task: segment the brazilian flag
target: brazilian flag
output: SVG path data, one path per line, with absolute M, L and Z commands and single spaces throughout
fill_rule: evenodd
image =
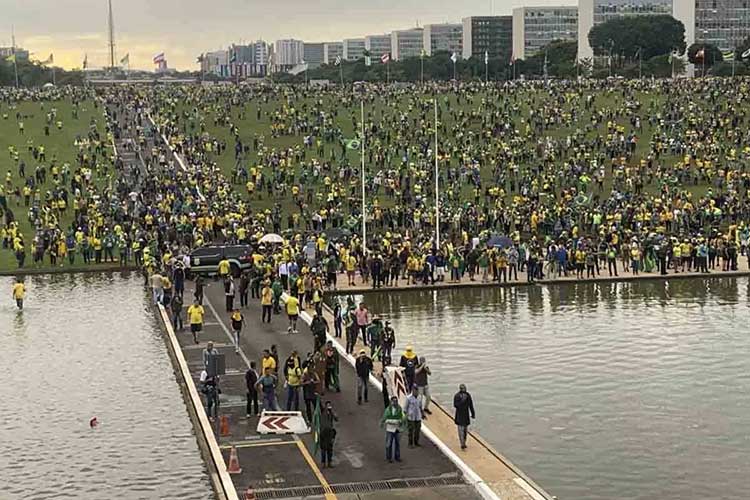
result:
M 321 417 L 320 400 L 320 396 L 317 396 L 312 421 L 312 430 L 314 442 L 315 443 L 314 454 L 318 453 L 320 445 L 320 421 Z
M 346 148 L 350 150 L 359 150 L 361 146 L 361 143 L 359 139 L 352 139 L 346 141 Z

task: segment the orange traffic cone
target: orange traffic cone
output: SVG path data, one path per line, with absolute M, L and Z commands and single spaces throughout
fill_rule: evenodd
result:
M 230 436 L 229 423 L 228 417 L 226 415 L 222 415 L 220 418 L 220 436 L 224 437 L 229 436 Z
M 256 500 L 256 496 L 255 496 L 252 488 L 250 487 L 248 487 L 244 494 L 244 500 Z
M 235 446 L 232 446 L 230 453 L 229 464 L 227 468 L 227 472 L 231 474 L 238 474 L 242 472 L 242 470 L 240 467 L 237 451 Z

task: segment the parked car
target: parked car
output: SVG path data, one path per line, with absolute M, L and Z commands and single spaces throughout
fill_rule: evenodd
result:
M 248 245 L 211 245 L 197 248 L 191 252 L 190 257 L 191 272 L 197 274 L 212 275 L 218 273 L 218 264 L 225 257 L 230 263 L 232 276 L 238 277 L 241 271 L 251 268 L 253 263 L 252 258 L 252 248 Z

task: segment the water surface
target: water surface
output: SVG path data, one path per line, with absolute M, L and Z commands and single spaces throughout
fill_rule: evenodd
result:
M 747 279 L 711 279 L 565 285 L 483 289 L 465 289 L 368 295 L 366 300 L 374 311 L 384 313 L 395 325 L 399 350 L 413 342 L 418 354 L 427 356 L 433 371 L 432 396 L 449 405 L 459 382 L 466 382 L 478 405 L 477 431 L 550 492 L 562 499 L 649 499 L 670 500 L 747 498 L 750 487 L 750 340 Z
M 19 313 L 10 297 L 12 279 L 0 277 L 0 366 L 5 367 L 0 414 L 0 475 L 2 486 L 1 499 L 83 499 L 100 500 L 104 498 L 151 499 L 163 498 L 198 499 L 214 498 L 208 477 L 154 314 L 149 310 L 141 278 L 134 275 L 97 275 L 81 274 L 27 278 L 28 294 L 24 311 Z M 88 420 L 95 415 L 101 424 L 92 430 Z

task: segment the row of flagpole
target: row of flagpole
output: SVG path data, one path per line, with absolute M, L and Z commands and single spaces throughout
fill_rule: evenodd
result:
M 362 245 L 363 251 L 367 253 L 367 214 L 366 191 L 365 152 L 367 145 L 365 122 L 364 102 L 364 98 L 360 101 L 361 113 L 361 133 L 360 147 L 361 157 L 361 195 L 362 217 L 361 225 Z M 434 160 L 434 171 L 435 191 L 434 195 L 435 205 L 435 247 L 440 248 L 440 208 L 439 185 L 439 143 L 438 100 L 437 95 L 433 98 L 434 110 L 434 137 L 435 141 Z

